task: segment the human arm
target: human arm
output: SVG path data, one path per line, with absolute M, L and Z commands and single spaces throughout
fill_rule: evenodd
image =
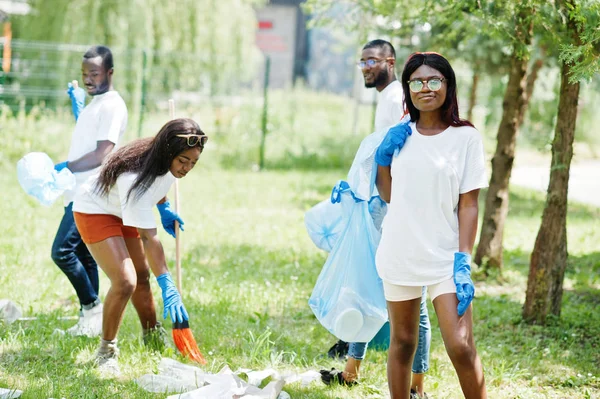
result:
M 152 272 L 155 276 L 162 292 L 163 304 L 163 318 L 167 318 L 169 314 L 173 322 L 181 322 L 190 319 L 182 301 L 181 296 L 177 289 L 169 272 L 167 265 L 163 247 L 158 237 L 156 228 L 147 229 L 137 228 L 143 244 L 145 253 Z
M 179 225 L 180 230 L 184 231 L 183 224 L 184 226 L 184 222 L 178 213 L 172 208 L 170 203 L 165 195 L 157 204 L 157 207 L 159 211 L 161 218 L 161 222 L 165 231 L 169 234 L 175 238 L 176 237 L 175 230 L 175 221 L 177 221 Z
M 97 141 L 96 149 L 85 154 L 76 160 L 65 162 L 55 165 L 55 169 L 58 171 L 66 167 L 73 173 L 83 172 L 94 169 L 101 165 L 105 157 L 111 152 L 115 145 L 115 143 L 108 140 L 104 140 L 102 141 Z
M 377 165 L 377 170 L 376 183 L 377 189 L 382 200 L 389 204 L 391 200 L 391 182 L 392 184 L 391 170 L 390 166 L 385 166 Z
M 473 248 L 477 232 L 478 210 L 478 201 L 479 189 L 476 189 L 459 195 L 458 210 L 459 240 L 459 251 L 462 252 L 471 253 Z
M 459 303 L 457 307 L 458 316 L 462 316 L 466 312 L 474 296 L 475 289 L 471 277 L 471 255 L 477 231 L 478 207 L 478 200 L 479 188 L 466 193 L 460 194 L 458 206 L 459 248 L 459 252 L 455 253 L 454 260 L 454 280 L 456 287 L 456 292 Z

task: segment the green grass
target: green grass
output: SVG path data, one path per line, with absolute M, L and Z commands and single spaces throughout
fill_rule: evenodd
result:
M 315 114 L 304 137 L 300 137 L 283 122 L 270 138 L 270 170 L 258 173 L 249 171 L 254 150 L 242 151 L 233 143 L 251 144 L 255 138 L 237 122 L 228 122 L 227 132 L 213 133 L 214 121 L 205 122 L 207 132 L 215 137 L 195 170 L 180 183 L 182 212 L 187 227 L 183 237 L 184 298 L 196 339 L 208 360 L 207 371 L 216 372 L 223 367 L 307 371 L 344 365 L 323 356 L 335 340 L 317 321 L 306 303 L 326 256 L 311 243 L 303 226 L 303 213 L 312 205 L 328 196 L 332 185 L 346 173 L 349 155 L 340 156 L 341 170 L 327 164 L 327 154 L 343 147 L 352 154 L 357 140 L 347 128 L 344 115 Z M 0 237 L 0 298 L 8 298 L 19 304 L 27 316 L 38 316 L 36 321 L 0 324 L 0 386 L 24 390 L 23 398 L 162 398 L 141 389 L 132 381 L 143 374 L 155 372 L 161 356 L 146 350 L 141 341 L 141 329 L 133 308 L 129 305 L 119 337 L 123 377 L 117 380 L 100 379 L 91 365 L 98 339 L 53 336 L 54 328 L 66 328 L 71 324 L 58 318 L 77 315 L 77 300 L 71 285 L 50 259 L 50 247 L 62 213 L 61 203 L 45 208 L 23 193 L 16 180 L 14 162 L 27 151 L 43 149 L 59 160 L 66 150 L 72 124 L 67 114 L 17 120 L 10 118 L 1 119 L 3 140 L 11 144 L 0 148 L 0 185 L 3 191 L 3 233 Z M 478 282 L 475 304 L 475 338 L 485 369 L 490 398 L 594 398 L 600 396 L 600 302 L 600 209 L 573 204 L 569 209 L 568 230 L 569 258 L 561 318 L 552 319 L 548 327 L 531 326 L 521 322 L 521 309 L 525 294 L 529 258 L 540 221 L 544 195 L 516 188 L 511 195 L 511 207 L 505 234 L 505 282 Z M 370 351 L 362 367 L 362 384 L 355 388 L 327 387 L 319 383 L 303 388 L 297 382 L 284 388 L 294 398 L 377 398 L 387 396 L 386 352 Z M 433 311 L 430 305 L 433 329 L 431 367 L 426 379 L 426 391 L 434 398 L 461 398 L 458 381 L 443 346 Z M 170 265 L 174 263 L 174 239 L 160 231 Z M 318 135 L 338 138 L 330 148 L 324 149 Z M 304 139 L 307 155 L 289 160 Z M 329 122 L 341 124 L 338 132 L 322 133 Z M 227 166 L 232 153 L 248 160 Z M 102 297 L 107 291 L 108 281 L 102 274 L 101 285 Z M 306 170 L 312 159 L 319 159 L 316 170 Z M 148 126 L 154 128 L 161 118 L 148 119 Z M 162 355 L 178 358 L 172 349 Z M 315 108 L 324 106 L 315 99 Z M 301 170 L 291 170 L 296 162 Z M 154 293 L 160 292 L 153 281 Z

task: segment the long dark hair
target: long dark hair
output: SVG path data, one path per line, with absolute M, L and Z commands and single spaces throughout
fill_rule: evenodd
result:
M 446 98 L 441 108 L 441 117 L 443 122 L 448 125 L 456 127 L 461 126 L 474 126 L 471 122 L 464 119 L 460 119 L 456 88 L 456 79 L 454 71 L 447 59 L 438 53 L 430 52 L 418 52 L 412 54 L 407 60 L 402 73 L 401 81 L 404 92 L 404 104 L 410 115 L 412 123 L 418 121 L 420 117 L 420 112 L 414 105 L 410 96 L 410 92 L 408 82 L 411 76 L 420 66 L 425 65 L 437 70 L 444 76 L 447 87 Z
M 94 190 L 101 195 L 106 196 L 114 185 L 121 174 L 131 172 L 139 174 L 127 194 L 127 201 L 133 192 L 136 199 L 143 195 L 151 186 L 157 177 L 164 175 L 168 172 L 173 160 L 184 151 L 190 148 L 187 142 L 187 138 L 176 136 L 189 134 L 204 135 L 198 124 L 194 120 L 186 118 L 170 120 L 162 127 L 155 137 L 136 140 L 122 147 L 107 157 L 102 167 Z

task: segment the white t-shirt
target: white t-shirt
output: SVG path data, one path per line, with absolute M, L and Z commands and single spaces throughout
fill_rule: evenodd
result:
M 454 253 L 458 251 L 459 240 L 458 219 L 457 215 L 459 195 L 477 189 L 487 187 L 488 181 L 486 176 L 483 146 L 480 133 L 473 127 L 451 127 L 434 136 L 424 136 L 417 131 L 415 123 L 411 123 L 412 134 L 407 140 L 399 155 L 393 159 L 391 166 L 392 183 L 391 198 L 387 214 L 383 222 L 383 232 L 376 256 L 377 271 L 383 280 L 392 284 L 411 286 L 421 286 L 439 283 L 452 277 Z
M 125 131 L 127 123 L 128 115 L 126 104 L 120 95 L 115 91 L 110 91 L 103 94 L 94 96 L 92 100 L 82 111 L 79 116 L 72 136 L 70 149 L 68 154 L 67 161 L 73 161 L 96 149 L 98 141 L 110 141 L 116 145 L 122 137 Z M 76 181 L 76 186 L 74 190 L 65 192 L 64 197 L 65 206 L 72 202 L 77 188 L 98 171 L 100 167 L 83 172 L 75 173 Z
M 157 177 L 151 186 L 141 197 L 136 199 L 135 190 L 127 201 L 127 195 L 137 176 L 133 173 L 125 173 L 119 176 L 116 183 L 111 189 L 107 196 L 101 196 L 95 192 L 95 185 L 99 175 L 90 176 L 86 182 L 80 186 L 74 198 L 73 211 L 90 214 L 110 214 L 123 219 L 123 225 L 146 229 L 156 228 L 153 209 L 160 200 L 167 195 L 170 188 L 176 179 L 169 170 L 165 175 Z
M 404 115 L 403 106 L 403 100 L 404 96 L 402 86 L 399 81 L 396 80 L 387 85 L 379 94 L 379 98 L 375 114 L 375 132 L 378 132 L 384 129 L 387 129 L 399 123 Z

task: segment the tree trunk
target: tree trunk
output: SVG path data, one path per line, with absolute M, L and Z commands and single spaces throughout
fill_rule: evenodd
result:
M 523 108 L 523 112 L 521 113 L 519 123 L 518 121 L 518 126 L 522 125 L 532 94 L 540 71 L 544 64 L 543 58 L 539 58 L 532 64 L 531 69 L 527 75 L 525 94 L 525 103 Z
M 492 162 L 492 174 L 486 198 L 482 228 L 474 262 L 482 267 L 482 271 L 487 275 L 494 271 L 499 275 L 502 269 L 502 245 L 504 225 L 508 211 L 509 181 L 514 159 L 517 134 L 527 101 L 526 96 L 526 89 L 527 57 L 518 57 L 518 49 L 514 49 L 512 57 L 508 81 L 503 102 L 503 114 L 497 135 L 497 146 Z M 533 26 L 531 22 L 527 23 L 532 12 L 530 9 L 522 9 L 517 17 L 516 26 L 516 35 L 520 40 L 521 45 L 530 46 Z
M 477 99 L 477 92 L 479 83 L 480 73 L 479 68 L 476 63 L 473 71 L 472 84 L 470 90 L 469 99 L 469 103 L 467 115 L 467 120 L 472 121 L 473 115 L 473 111 L 476 105 Z
M 573 154 L 573 144 L 575 132 L 580 86 L 579 82 L 575 83 L 569 83 L 570 65 L 564 64 L 561 70 L 561 85 L 556 128 L 552 146 L 552 158 L 550 179 L 545 207 L 543 212 L 542 221 L 531 257 L 526 296 L 523 312 L 523 318 L 530 323 L 545 324 L 549 314 L 560 316 L 563 288 L 564 273 L 567 265 L 567 246 L 566 227 L 568 183 L 571 162 Z M 577 43 L 578 39 L 576 23 L 569 18 L 567 25 Z

